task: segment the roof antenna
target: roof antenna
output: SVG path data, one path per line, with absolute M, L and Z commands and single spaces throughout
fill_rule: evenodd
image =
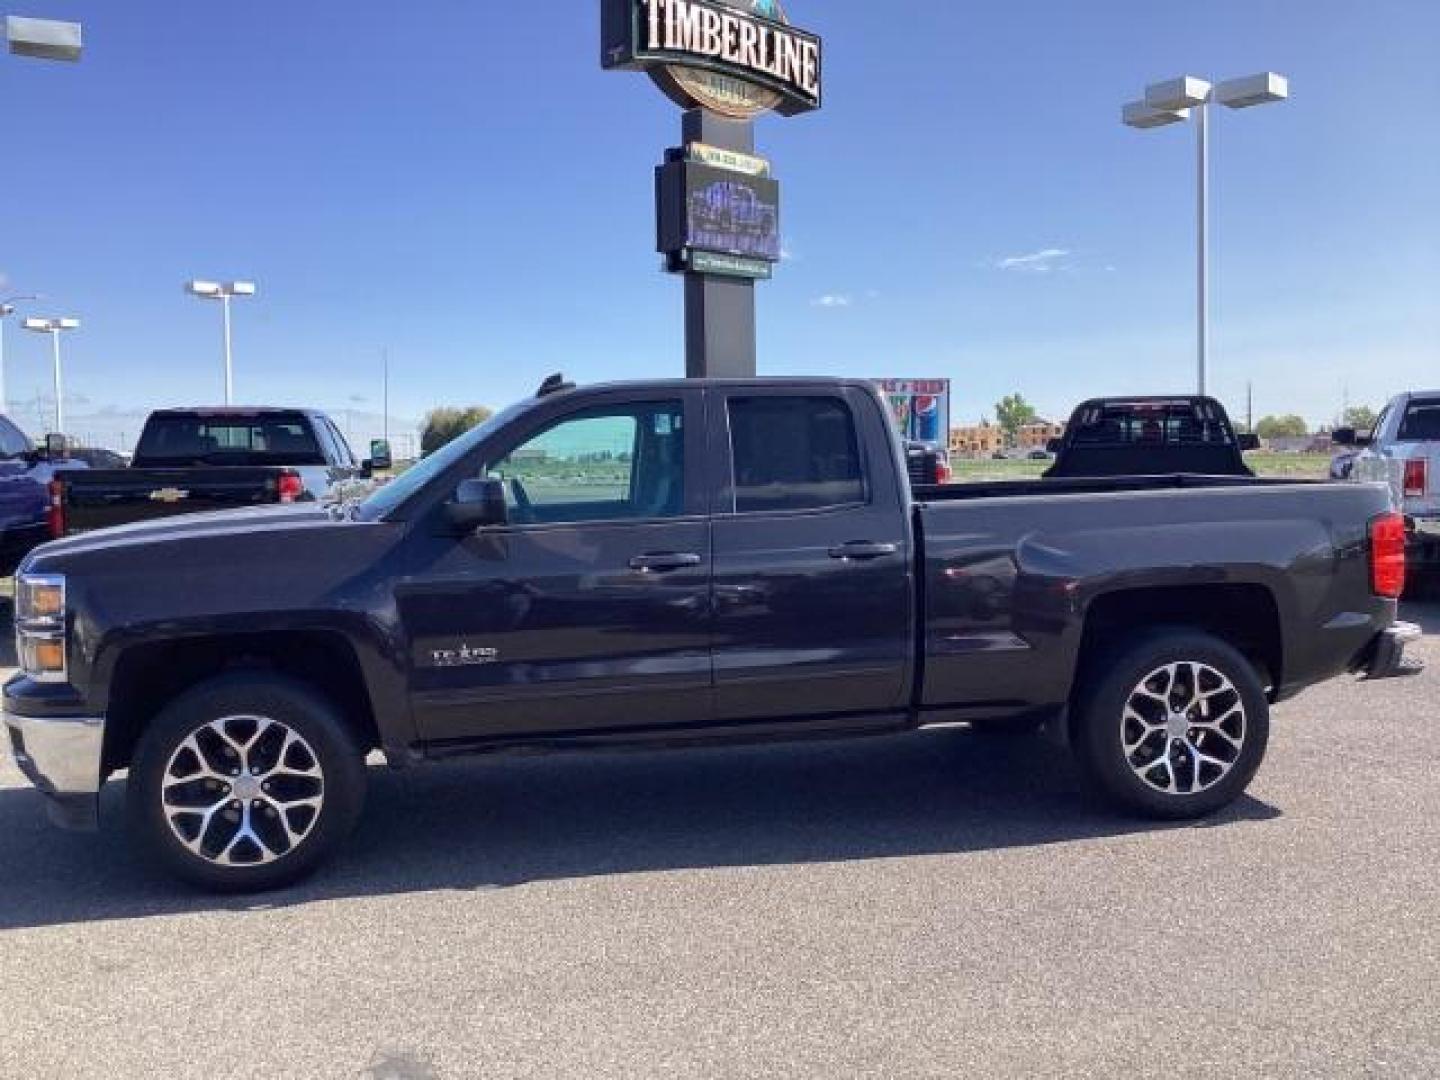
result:
M 544 379 L 536 395 L 537 398 L 543 398 L 558 393 L 575 389 L 575 383 L 566 381 L 562 373 L 555 373 Z

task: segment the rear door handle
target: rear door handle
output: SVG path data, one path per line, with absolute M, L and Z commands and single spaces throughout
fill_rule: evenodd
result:
M 896 543 L 883 542 L 855 541 L 836 546 L 828 550 L 831 558 L 846 560 L 871 560 L 895 554 L 900 550 Z
M 692 553 L 646 553 L 633 558 L 628 562 L 631 569 L 642 572 L 664 572 L 696 567 L 702 564 L 702 556 Z

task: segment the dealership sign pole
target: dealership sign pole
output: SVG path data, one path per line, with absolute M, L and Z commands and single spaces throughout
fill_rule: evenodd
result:
M 789 117 L 821 107 L 822 46 L 819 37 L 791 26 L 779 0 L 602 0 L 602 67 L 644 71 L 683 110 L 681 147 L 670 150 L 656 171 L 657 243 L 668 271 L 685 275 L 686 375 L 744 377 L 756 374 L 755 282 L 769 278 L 781 251 L 779 188 L 768 161 L 754 155 L 754 119 L 770 110 Z

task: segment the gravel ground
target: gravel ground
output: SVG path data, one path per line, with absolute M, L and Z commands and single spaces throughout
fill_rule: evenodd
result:
M 774 748 L 481 762 L 394 773 L 376 769 L 364 825 L 341 859 L 306 887 L 261 899 L 219 899 L 187 892 L 132 864 L 114 783 L 103 798 L 108 820 L 98 836 L 55 832 L 8 761 L 0 778 L 0 1076 L 108 1077 L 913 1076 L 1440 1076 L 1440 715 L 1440 605 L 1410 608 L 1431 633 L 1418 650 L 1432 666 L 1418 678 L 1379 684 L 1333 682 L 1277 709 L 1271 756 L 1247 800 L 1202 825 L 1157 828 L 1115 818 L 1080 799 L 1067 760 L 1043 741 L 996 742 L 955 730 L 906 737 Z

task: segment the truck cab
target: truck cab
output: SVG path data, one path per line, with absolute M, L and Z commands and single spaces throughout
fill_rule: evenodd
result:
M 1259 447 L 1254 436 L 1237 434 L 1222 404 L 1214 398 L 1194 396 L 1096 398 L 1082 403 L 1072 415 L 1062 439 L 1054 440 L 1048 448 L 1057 461 L 1043 474 L 1047 478 L 1190 474 L 1252 477 L 1255 473 L 1244 463 L 1243 452 Z

